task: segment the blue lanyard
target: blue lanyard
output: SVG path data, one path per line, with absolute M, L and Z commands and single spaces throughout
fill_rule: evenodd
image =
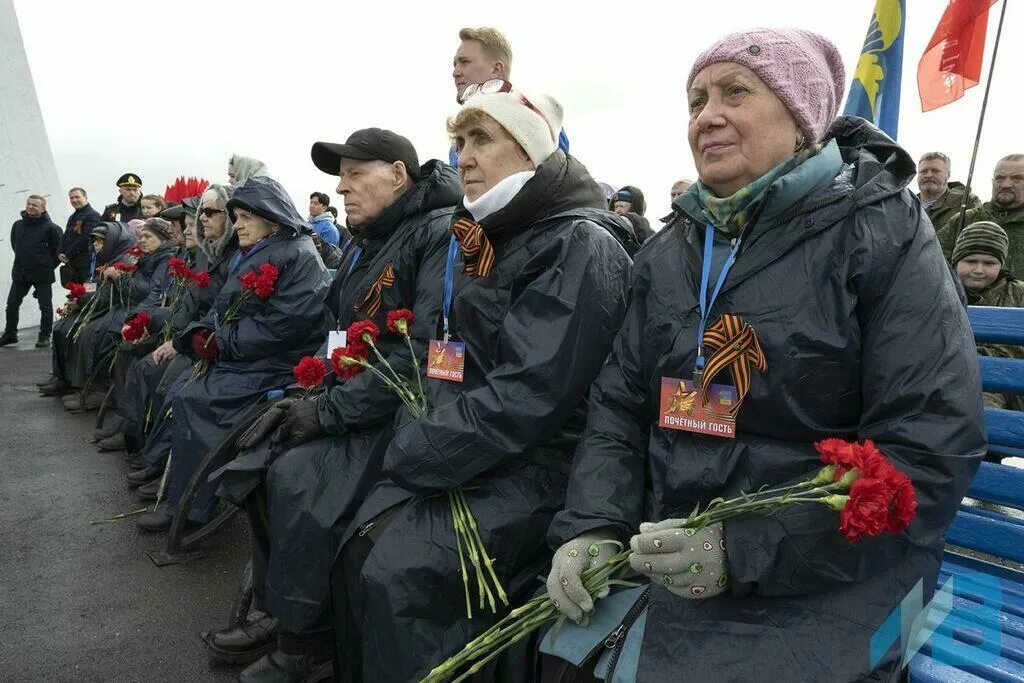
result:
M 89 281 L 94 281 L 95 277 L 96 254 L 94 250 L 90 255 L 89 277 Z
M 454 266 L 459 247 L 458 239 L 452 234 L 450 241 L 445 270 L 444 283 L 443 318 L 443 337 L 445 344 L 449 339 L 449 321 L 454 285 Z
M 351 275 L 361 255 L 362 251 L 362 247 L 357 245 L 353 251 L 353 255 L 346 275 Z
M 731 268 L 734 263 L 741 244 L 742 234 L 736 240 L 719 274 L 716 284 L 709 300 L 708 299 L 708 287 L 710 282 L 713 253 L 714 229 L 712 225 L 708 223 L 705 230 L 704 252 L 699 302 L 700 320 L 697 332 L 697 349 L 696 370 L 698 374 L 704 370 L 705 358 L 703 352 L 703 339 L 710 313 Z
M 352 251 L 352 257 L 347 270 L 338 288 L 338 295 L 339 317 L 337 322 L 338 330 L 341 331 L 341 303 L 344 299 L 344 295 L 345 287 L 361 256 L 362 250 L 362 246 L 356 245 Z

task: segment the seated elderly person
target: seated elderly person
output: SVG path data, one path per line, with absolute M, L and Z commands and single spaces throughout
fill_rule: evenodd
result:
M 556 551 L 547 583 L 555 607 L 575 621 L 591 613 L 619 625 L 608 680 L 779 681 L 879 681 L 899 678 L 900 648 L 874 653 L 873 636 L 909 592 L 922 585 L 927 602 L 936 584 L 946 530 L 986 450 L 979 377 L 968 321 L 933 228 L 908 186 L 914 175 L 914 161 L 888 137 L 860 118 L 835 117 L 844 92 L 844 71 L 838 50 L 827 40 L 808 31 L 757 29 L 724 37 L 699 56 L 686 83 L 689 111 L 688 140 L 700 181 L 674 201 L 674 218 L 637 256 L 629 312 L 593 390 L 587 428 L 574 460 L 564 511 L 556 516 L 548 537 Z M 872 442 L 912 486 L 917 500 L 886 496 L 885 504 L 900 503 L 899 527 L 852 543 L 840 531 L 840 513 L 823 503 L 792 504 L 768 515 L 749 513 L 684 533 L 681 519 L 719 499 L 805 481 L 823 468 L 816 444 L 826 439 Z M 618 610 L 585 590 L 580 577 L 590 565 L 601 566 L 616 549 L 605 540 L 631 546 L 630 565 L 648 585 Z M 576 681 L 592 681 L 596 656 L 580 668 L 559 661 L 555 668 Z M 603 643 L 610 631 L 591 628 L 592 642 Z
M 204 635 L 212 659 L 237 663 L 257 659 L 262 651 L 278 646 L 239 675 L 240 682 L 292 681 L 316 671 L 327 677 L 333 655 L 329 591 L 330 572 L 342 536 L 355 511 L 378 479 L 384 452 L 394 433 L 394 420 L 402 399 L 372 372 L 336 379 L 325 394 L 306 398 L 286 398 L 269 410 L 238 444 L 247 451 L 228 465 L 222 493 L 246 505 L 251 525 L 254 608 L 248 623 Z M 409 345 L 399 336 L 383 332 L 376 343 L 381 354 L 402 376 L 412 375 L 412 352 L 423 355 L 441 307 L 444 261 L 449 245 L 451 215 L 462 194 L 456 172 L 436 159 L 420 165 L 413 143 L 392 131 L 373 128 L 354 132 L 345 144 L 316 143 L 312 150 L 313 162 L 324 172 L 339 176 L 338 193 L 343 195 L 356 240 L 330 290 L 327 303 L 339 331 L 354 323 L 373 324 L 386 331 L 389 313 L 408 308 L 414 315 Z M 265 439 L 274 443 L 254 449 Z
M 69 301 L 65 308 L 71 312 L 56 323 L 53 338 L 53 379 L 39 387 L 41 394 L 51 396 L 70 394 L 85 387 L 99 354 L 110 353 L 113 339 L 106 334 L 112 329 L 119 330 L 124 316 L 123 303 L 139 302 L 148 292 L 148 281 L 141 276 L 137 281 L 130 276 L 122 280 L 122 268 L 137 269 L 141 253 L 134 233 L 125 223 L 103 222 L 96 226 L 90 236 L 93 252 L 90 282 L 84 283 L 87 293 L 76 301 Z M 103 401 L 101 395 L 91 396 L 85 405 L 90 409 L 96 408 Z M 67 396 L 69 407 L 73 398 L 78 410 L 82 408 L 81 395 Z
M 186 198 L 180 208 L 184 231 L 185 247 L 182 257 L 195 274 L 205 273 L 210 281 L 202 287 L 193 281 L 182 291 L 172 286 L 164 307 L 153 316 L 152 331 L 160 336 L 160 343 L 153 352 L 133 366 L 125 387 L 125 400 L 118 402 L 118 412 L 108 431 L 100 433 L 98 446 L 103 449 L 129 448 L 134 451 L 144 447 L 144 452 L 130 462 L 134 470 L 127 475 L 129 485 L 140 486 L 138 492 L 141 498 L 151 501 L 157 497 L 153 486 L 146 488 L 144 484 L 157 480 L 163 472 L 171 444 L 170 422 L 163 406 L 168 390 L 176 378 L 191 367 L 191 358 L 177 353 L 169 339 L 206 314 L 226 279 L 229 261 L 237 250 L 237 239 L 226 210 L 227 188 L 214 183 L 200 196 Z
M 481 542 L 494 559 L 496 578 L 513 602 L 536 590 L 536 577 L 549 559 L 542 535 L 554 511 L 562 505 L 568 463 L 582 426 L 587 389 L 605 360 L 625 310 L 631 261 L 615 236 L 621 220 L 607 211 L 602 191 L 581 163 L 557 149 L 563 108 L 549 96 L 528 97 L 503 80 L 465 89 L 463 107 L 448 127 L 456 148 L 465 198 L 455 212 L 444 278 L 446 292 L 440 316 L 429 322 L 433 333 L 425 391 L 430 407 L 417 419 L 405 414 L 383 460 L 384 482 L 376 487 L 356 514 L 331 578 L 339 679 L 402 683 L 421 679 L 434 663 L 455 652 L 497 618 L 488 608 L 468 614 L 448 492 L 458 491 L 475 517 Z
M 197 360 L 189 381 L 175 393 L 171 402 L 171 458 L 167 504 L 136 519 L 138 527 L 145 531 L 162 531 L 168 529 L 195 470 L 238 421 L 263 399 L 268 390 L 284 387 L 293 382 L 293 368 L 302 356 L 314 353 L 326 337 L 325 297 L 330 281 L 310 237 L 311 229 L 300 216 L 284 188 L 270 177 L 254 177 L 236 189 L 227 209 L 233 219 L 239 250 L 230 261 L 227 279 L 208 314 L 175 337 L 175 349 Z M 191 522 L 207 522 L 214 511 L 216 483 L 205 483 L 187 514 Z

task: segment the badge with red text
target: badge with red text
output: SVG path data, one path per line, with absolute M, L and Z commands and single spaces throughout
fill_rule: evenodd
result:
M 713 436 L 728 438 L 736 438 L 735 417 L 731 412 L 737 400 L 736 390 L 733 386 L 712 384 L 708 387 L 706 403 L 701 400 L 700 391 L 691 381 L 667 377 L 662 377 L 659 416 L 659 424 L 662 428 L 693 432 Z
M 461 342 L 437 340 L 430 340 L 428 350 L 427 377 L 452 382 L 463 382 L 464 378 L 465 352 L 465 343 Z
M 94 282 L 88 282 L 84 284 L 85 292 L 88 293 L 94 293 L 97 289 L 97 284 Z

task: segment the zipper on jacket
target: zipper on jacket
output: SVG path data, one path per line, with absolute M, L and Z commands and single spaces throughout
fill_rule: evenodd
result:
M 363 537 L 372 530 L 376 523 L 371 521 L 361 526 L 357 534 L 358 537 Z
M 629 630 L 647 607 L 650 599 L 651 588 L 649 586 L 641 595 L 627 613 L 617 629 L 613 633 L 604 643 L 605 647 L 612 650 L 609 660 L 607 672 L 604 679 L 606 683 L 612 683 L 615 670 L 625 644 L 627 634 Z

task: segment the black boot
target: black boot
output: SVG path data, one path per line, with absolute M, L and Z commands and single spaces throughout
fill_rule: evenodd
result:
M 278 649 L 249 666 L 240 673 L 238 679 L 240 683 L 313 683 L 333 679 L 333 666 L 331 657 L 319 658 L 311 654 L 286 654 Z
M 249 664 L 274 651 L 277 645 L 278 620 L 266 613 L 257 611 L 249 615 L 248 621 L 240 626 L 203 633 L 201 637 L 207 647 L 211 659 L 218 662 L 232 664 Z
M 40 394 L 44 396 L 63 396 L 70 393 L 74 393 L 75 391 L 66 381 L 56 377 L 53 380 L 39 388 Z
M 40 333 L 37 340 L 35 344 L 35 348 L 48 348 L 50 345 L 50 335 L 48 334 Z
M 165 469 L 163 465 L 154 465 L 133 471 L 125 476 L 130 486 L 139 486 L 154 480 L 158 480 L 162 475 Z
M 6 330 L 0 338 L 0 346 L 4 346 L 18 343 L 18 337 L 15 331 Z
M 143 501 L 156 501 L 158 496 L 161 479 L 156 479 L 135 489 L 135 491 L 139 499 Z

